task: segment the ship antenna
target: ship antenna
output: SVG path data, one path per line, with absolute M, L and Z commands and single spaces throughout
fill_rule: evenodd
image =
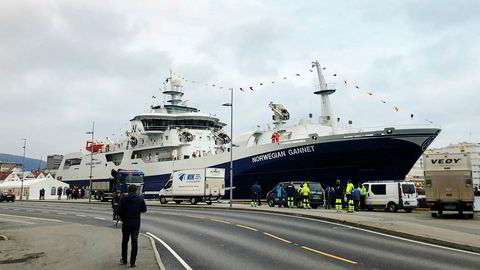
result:
M 332 94 L 337 90 L 331 85 L 327 85 L 325 81 L 321 67 L 318 61 L 314 61 L 311 68 L 316 67 L 320 87 L 320 91 L 316 91 L 313 93 L 321 96 L 321 107 L 320 124 L 332 127 L 333 131 L 335 122 L 333 120 L 333 115 L 331 109 L 330 101 L 328 96 Z

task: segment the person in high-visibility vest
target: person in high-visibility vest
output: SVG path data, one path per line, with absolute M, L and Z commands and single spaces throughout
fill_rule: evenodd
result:
M 303 208 L 307 209 L 310 208 L 310 196 L 311 192 L 309 188 L 307 183 L 304 183 L 302 188 L 300 190 L 300 194 L 302 195 L 303 199 Z
M 342 208 L 343 190 L 341 185 L 341 181 L 339 180 L 337 180 L 336 183 L 336 185 L 334 189 L 335 191 L 335 204 L 336 210 L 337 212 L 341 212 Z
M 360 190 L 360 209 L 363 210 L 365 209 L 365 202 L 367 194 L 367 191 L 365 186 L 361 185 Z
M 348 203 L 348 212 L 354 212 L 354 204 L 352 194 L 352 190 L 353 192 L 354 187 L 350 180 L 347 183 L 346 191 L 346 195 Z
M 287 196 L 288 202 L 288 206 L 289 208 L 293 208 L 295 204 L 295 193 L 297 192 L 294 185 L 291 183 L 289 183 L 285 189 Z

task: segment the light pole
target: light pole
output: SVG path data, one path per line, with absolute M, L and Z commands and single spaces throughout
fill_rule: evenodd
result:
M 231 119 L 230 126 L 231 124 L 230 143 L 230 208 L 232 208 L 233 192 L 233 88 L 230 88 L 231 94 L 231 99 L 230 103 L 225 103 L 221 105 L 225 106 L 229 106 L 230 108 Z
M 21 185 L 21 189 L 20 200 L 23 200 L 23 189 L 24 173 L 25 156 L 26 147 L 26 143 L 27 139 L 24 138 L 20 139 L 24 141 L 23 149 L 23 153 L 22 170 L 22 174 Z
M 90 158 L 91 156 L 90 167 L 89 186 L 89 203 L 91 202 L 92 188 L 92 177 L 93 161 L 94 139 L 94 121 L 92 124 L 92 130 L 88 132 L 86 132 L 86 134 L 90 134 L 92 135 L 91 142 L 90 147 L 91 145 L 90 153 L 91 151 Z

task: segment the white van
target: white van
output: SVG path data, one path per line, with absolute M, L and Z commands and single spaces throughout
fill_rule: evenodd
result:
M 159 191 L 159 199 L 161 204 L 165 204 L 169 201 L 174 201 L 178 204 L 184 201 L 190 201 L 191 204 L 196 204 L 202 201 L 210 205 L 214 201 L 219 199 L 225 195 L 225 169 L 219 168 L 206 168 L 202 169 L 193 169 L 176 171 L 171 174 L 170 178 L 163 188 Z
M 397 212 L 398 209 L 403 209 L 409 213 L 418 206 L 417 195 L 415 184 L 408 182 L 382 181 L 363 182 L 363 186 L 367 189 L 367 195 L 365 199 L 365 206 L 368 210 L 372 210 L 374 208 L 378 208 L 385 209 L 392 212 Z

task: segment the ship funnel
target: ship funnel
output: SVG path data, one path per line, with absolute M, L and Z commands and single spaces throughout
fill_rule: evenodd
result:
M 329 95 L 333 94 L 336 91 L 333 86 L 330 86 L 326 84 L 322 69 L 318 61 L 314 61 L 311 68 L 316 67 L 318 77 L 319 81 L 320 90 L 313 93 L 321 96 L 321 107 L 320 124 L 334 128 L 335 122 L 332 120 L 334 119 L 330 104 Z

